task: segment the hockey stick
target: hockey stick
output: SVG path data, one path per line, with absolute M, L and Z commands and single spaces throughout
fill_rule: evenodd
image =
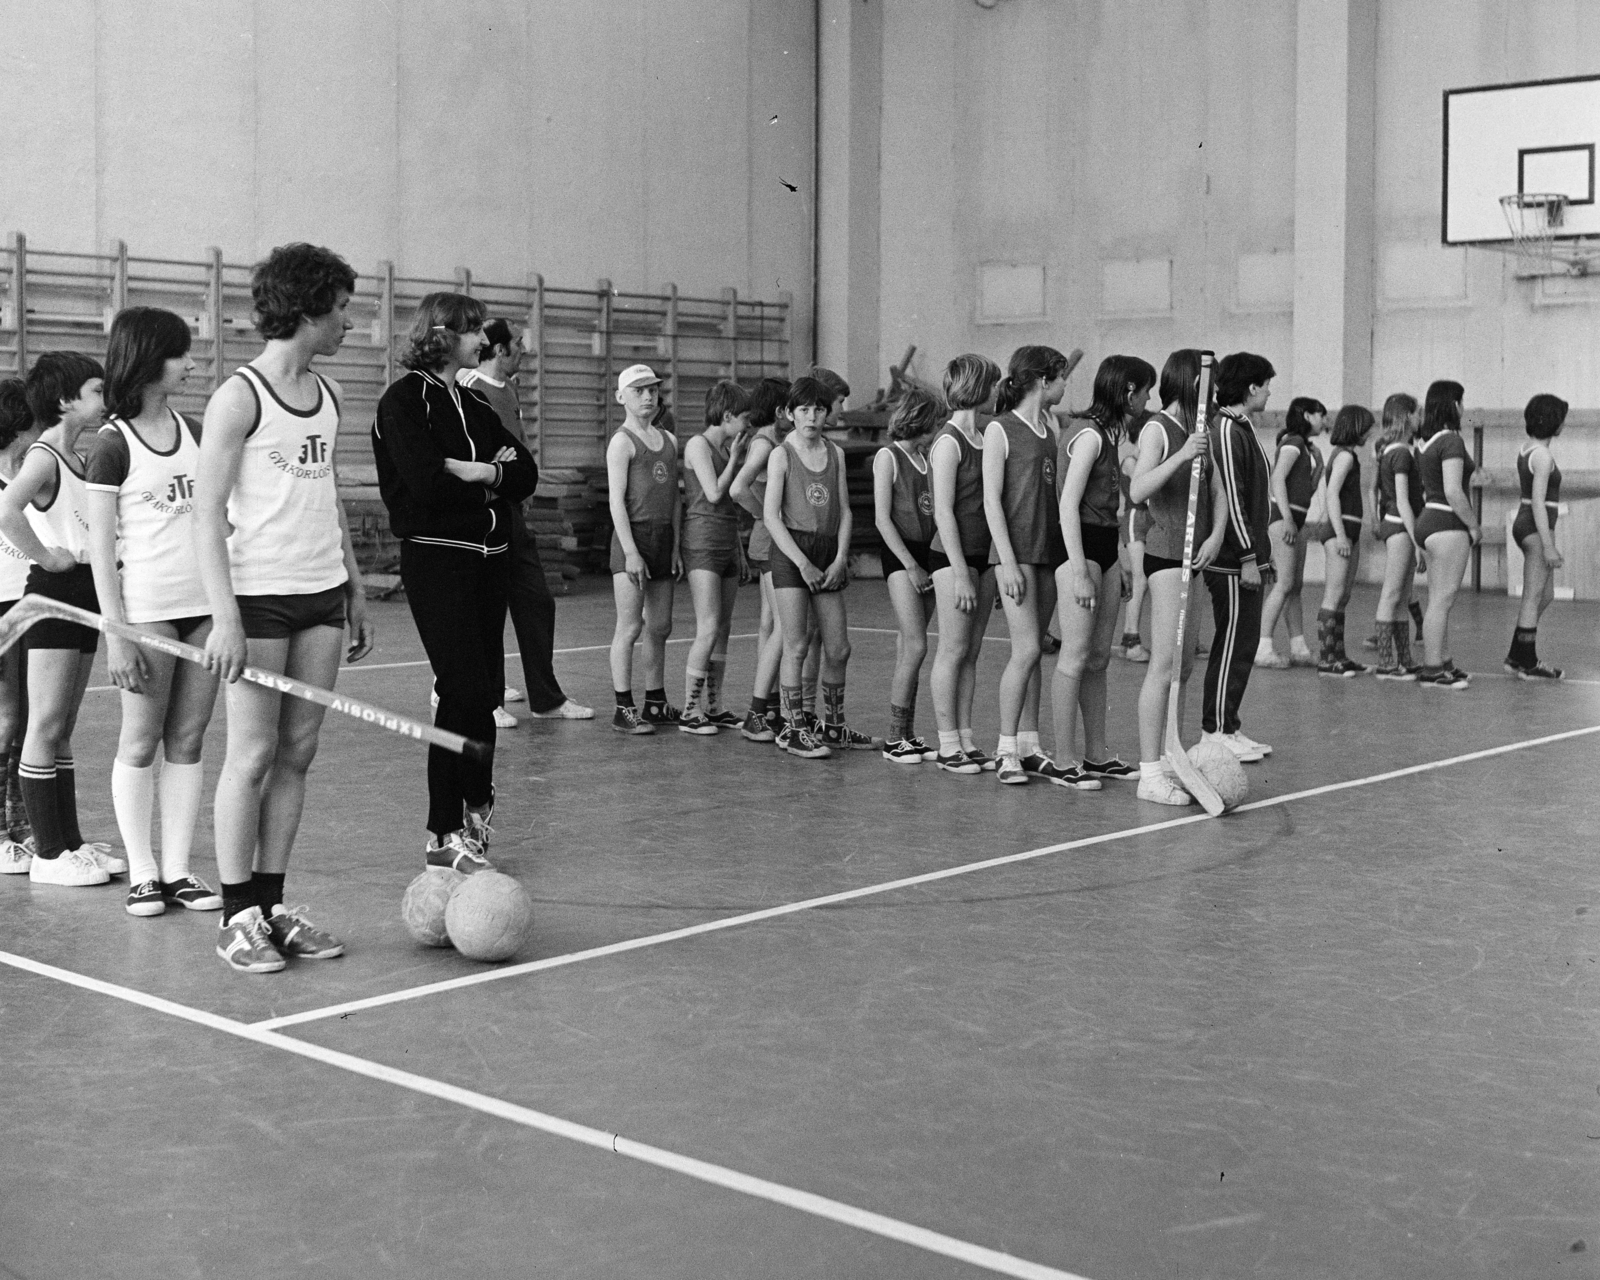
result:
M 1169 694 L 1163 758 L 1185 788 L 1213 818 L 1222 814 L 1225 808 L 1222 798 L 1195 766 L 1182 745 L 1179 729 L 1183 662 L 1186 656 L 1187 640 L 1186 634 L 1199 496 L 1206 462 L 1204 449 L 1195 455 L 1191 468 L 1183 552 L 1180 570 L 1180 603 Z M 1196 429 L 1207 422 L 1215 362 L 1214 352 L 1201 351 L 1201 382 L 1196 412 Z
M 482 743 L 282 675 L 246 666 L 240 677 L 254 684 L 310 702 L 370 724 L 480 761 L 490 758 L 491 749 Z M 100 615 L 40 595 L 32 594 L 24 596 L 0 621 L 0 654 L 10 649 L 34 623 L 46 618 L 55 618 L 81 625 L 203 666 L 206 654 L 202 649 L 104 618 Z

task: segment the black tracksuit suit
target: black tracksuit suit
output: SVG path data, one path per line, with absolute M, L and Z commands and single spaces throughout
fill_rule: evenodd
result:
M 371 436 L 382 498 L 389 512 L 392 532 L 401 539 L 401 577 L 418 630 L 433 669 L 439 701 L 435 725 L 494 746 L 493 710 L 500 705 L 504 682 L 503 628 L 505 622 L 511 521 L 520 518 L 519 505 L 537 486 L 537 466 L 528 450 L 508 432 L 484 395 L 422 371 L 412 371 L 389 386 L 380 400 Z M 493 799 L 492 757 L 480 763 L 433 746 L 428 759 L 429 802 L 428 829 L 440 838 L 463 827 L 463 804 L 479 809 Z M 445 469 L 446 459 L 487 462 L 509 446 L 517 457 L 497 465 L 497 478 L 490 483 L 462 480 Z
M 1247 416 L 1224 412 L 1215 420 L 1211 440 L 1212 457 L 1225 490 L 1228 517 L 1225 539 L 1216 561 L 1204 574 L 1212 598 L 1215 629 L 1204 682 L 1202 728 L 1207 732 L 1235 733 L 1241 728 L 1239 709 L 1250 676 L 1258 643 L 1266 583 L 1252 590 L 1241 583 L 1240 568 L 1250 562 L 1270 575 L 1272 560 L 1268 530 L 1270 466 Z

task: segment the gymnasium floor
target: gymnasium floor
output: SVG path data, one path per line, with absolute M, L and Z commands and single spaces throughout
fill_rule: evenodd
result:
M 1431 1277 L 1595 1275 L 1600 1248 L 1600 948 L 1593 849 L 1600 799 L 1600 607 L 1558 603 L 1541 633 L 1541 652 L 1575 678 L 1536 688 L 1500 674 L 1513 605 L 1486 594 L 1458 607 L 1456 661 L 1480 675 L 1466 694 L 1256 671 L 1245 729 L 1278 749 L 1250 771 L 1252 807 L 1218 821 L 1135 801 L 1132 783 L 1083 794 L 893 766 L 870 754 L 807 764 L 728 735 L 623 740 L 596 723 L 533 723 L 501 735 L 494 859 L 535 897 L 536 930 L 515 964 L 492 968 L 413 944 L 399 922 L 399 897 L 422 863 L 423 755 L 413 742 L 329 717 L 288 893 L 349 942 L 346 957 L 263 977 L 236 976 L 211 955 L 215 915 L 126 916 L 124 886 L 71 892 L 0 880 L 0 1057 L 10 1101 L 0 1112 L 0 1277 L 651 1277 Z M 341 678 L 343 691 L 424 716 L 428 681 L 404 606 L 381 605 L 379 652 Z M 882 583 L 852 585 L 851 718 L 881 732 L 895 640 Z M 561 602 L 559 670 L 573 697 L 606 708 L 610 595 L 596 582 Z M 86 831 L 114 835 L 107 780 L 118 718 L 114 693 L 90 692 L 76 742 Z M 1133 757 L 1132 699 L 1143 669 L 1112 660 L 1113 741 Z M 982 665 L 979 735 L 992 743 L 1000 642 Z M 747 690 L 753 644 L 733 643 L 731 690 Z M 754 591 L 744 591 L 735 634 L 754 630 Z M 669 689 L 678 698 L 685 648 L 669 649 Z M 1370 589 L 1352 604 L 1352 638 L 1371 615 Z M 214 880 L 207 813 L 197 869 Z M 691 634 L 686 590 L 679 595 L 678 637 Z

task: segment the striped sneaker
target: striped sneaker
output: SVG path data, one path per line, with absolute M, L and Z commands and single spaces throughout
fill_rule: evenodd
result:
M 309 909 L 303 905 L 291 909 L 279 906 L 267 920 L 272 943 L 284 957 L 310 959 L 334 958 L 343 955 L 345 948 L 343 942 L 330 933 L 312 924 L 304 913 Z
M 1025 757 L 1022 762 L 1023 768 L 1031 774 L 1059 786 L 1088 791 L 1097 791 L 1103 788 L 1101 780 L 1088 774 L 1076 765 L 1060 765 L 1045 755 Z
M 883 758 L 893 763 L 914 765 L 923 763 L 923 753 L 920 746 L 914 745 L 909 739 L 889 740 L 882 750 Z
M 1137 779 L 1140 772 L 1137 766 L 1128 764 L 1113 756 L 1102 762 L 1093 762 L 1085 758 L 1082 763 L 1082 771 L 1090 777 L 1105 779 Z
M 221 926 L 215 953 L 235 971 L 251 973 L 279 972 L 286 967 L 286 960 L 273 944 L 271 932 L 257 905 L 235 914 L 233 918 Z
M 975 748 L 962 748 L 968 760 L 978 765 L 980 771 L 987 772 L 995 772 L 997 768 L 996 760 L 980 750 Z
M 710 717 L 697 707 L 691 707 L 682 712 L 677 721 L 677 727 L 679 731 L 687 734 L 703 736 L 713 736 L 719 732 L 718 725 L 712 721 Z
M 938 769 L 948 772 L 967 775 L 978 775 L 981 771 L 981 764 L 959 748 L 955 753 L 945 754 L 936 753 L 934 763 Z
M 1030 778 L 1017 754 L 1005 754 L 997 757 L 995 774 L 997 783 L 1011 785 L 1026 785 Z
M 1519 679 L 1534 681 L 1559 681 L 1563 679 L 1563 673 L 1562 669 L 1551 667 L 1541 661 L 1536 661 L 1533 665 L 1519 668 L 1514 672 Z
M 720 729 L 739 729 L 743 722 L 739 716 L 723 708 L 723 710 L 707 711 L 706 716 L 709 721 Z

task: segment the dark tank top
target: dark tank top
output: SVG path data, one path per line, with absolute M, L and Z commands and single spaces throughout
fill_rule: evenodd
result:
M 960 537 L 963 557 L 969 559 L 980 555 L 986 558 L 990 539 L 983 503 L 982 480 L 982 449 L 972 445 L 962 431 L 953 423 L 947 423 L 941 429 L 929 450 L 930 457 L 941 439 L 948 437 L 953 440 L 958 451 L 953 510 Z M 936 527 L 931 549 L 948 554 Z
M 1400 521 L 1395 479 L 1398 474 L 1408 477 L 1408 501 L 1414 515 L 1422 503 L 1416 488 L 1416 474 L 1414 454 L 1409 444 L 1397 441 L 1384 447 L 1377 460 L 1380 518 Z
M 1079 506 L 1080 525 L 1114 527 L 1117 523 L 1118 505 L 1121 474 L 1117 458 L 1117 447 L 1110 434 L 1097 419 L 1073 419 L 1073 425 L 1061 433 L 1057 465 L 1057 497 L 1064 486 L 1073 445 L 1085 432 L 1097 436 L 1100 442 L 1099 451 L 1093 463 Z
M 675 506 L 678 501 L 676 441 L 667 431 L 660 431 L 661 446 L 651 451 L 637 433 L 633 433 L 634 452 L 629 464 L 625 504 L 630 524 L 671 523 Z
M 685 466 L 684 471 L 684 483 L 687 500 L 686 518 L 733 523 L 737 521 L 737 504 L 726 493 L 720 501 L 713 503 L 708 499 L 694 466 Z M 728 449 L 720 447 L 705 439 L 711 455 L 713 472 L 720 476 L 728 463 L 730 454 Z
M 833 536 L 837 534 L 842 516 L 843 491 L 841 453 L 837 445 L 826 441 L 827 462 L 821 471 L 812 471 L 801 459 L 790 437 L 779 446 L 788 455 L 781 512 L 783 525 L 791 530 Z
M 934 536 L 933 508 L 927 458 L 906 449 L 898 443 L 893 443 L 885 448 L 893 464 L 893 480 L 891 510 L 891 522 L 907 542 L 928 544 Z
M 1342 453 L 1350 456 L 1350 467 L 1340 487 L 1339 498 L 1341 515 L 1344 520 L 1360 522 L 1364 510 L 1361 489 L 1361 472 L 1359 459 L 1354 449 L 1348 446 L 1338 446 L 1332 452 L 1328 461 L 1330 477 L 1334 460 Z
M 1014 411 L 995 421 L 1005 433 L 1008 448 L 1001 497 L 1005 526 L 1017 564 L 1049 564 L 1052 559 L 1052 532 L 1059 538 L 1059 509 L 1056 496 L 1055 467 L 1057 446 L 1053 426 L 1047 424 L 1043 438 Z M 999 550 L 991 544 L 989 563 L 1000 563 Z
M 1417 454 L 1417 468 L 1421 482 L 1425 504 L 1439 510 L 1452 510 L 1445 495 L 1443 473 L 1444 462 L 1450 459 L 1459 459 L 1462 463 L 1461 485 L 1464 494 L 1470 495 L 1469 481 L 1476 467 L 1458 431 L 1446 428 L 1440 430 L 1419 448 Z
M 1150 521 L 1145 540 L 1146 554 L 1159 559 L 1178 561 L 1182 559 L 1187 519 L 1188 500 L 1192 468 L 1192 463 L 1179 468 L 1147 501 Z M 1202 477 L 1196 514 L 1196 545 L 1209 535 L 1211 524 L 1210 463 L 1208 450 L 1201 454 Z M 1161 460 L 1166 460 L 1183 447 L 1189 433 L 1163 410 L 1150 421 L 1161 428 L 1166 438 Z
M 1292 511 L 1302 514 L 1306 513 L 1322 474 L 1324 463 L 1320 451 L 1304 436 L 1297 434 L 1287 434 L 1278 441 L 1278 454 L 1286 447 L 1293 447 L 1299 451 L 1286 479 L 1286 486 L 1289 504 Z
M 1532 447 L 1517 454 L 1516 467 L 1519 485 L 1521 505 L 1532 506 L 1533 484 L 1533 473 L 1530 460 Z M 1552 455 L 1552 466 L 1548 477 L 1545 504 L 1548 509 L 1558 507 L 1561 482 L 1561 470 Z

